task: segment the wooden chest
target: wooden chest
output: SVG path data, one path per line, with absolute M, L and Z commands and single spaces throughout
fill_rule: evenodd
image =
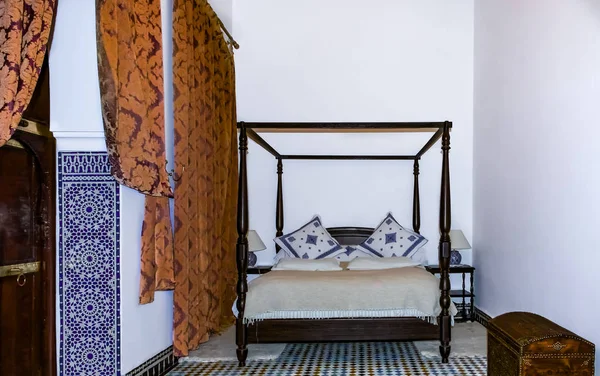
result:
M 511 312 L 499 316 L 489 321 L 488 330 L 488 376 L 528 376 L 549 375 L 589 376 L 594 375 L 595 349 L 594 344 L 541 316 L 525 312 Z

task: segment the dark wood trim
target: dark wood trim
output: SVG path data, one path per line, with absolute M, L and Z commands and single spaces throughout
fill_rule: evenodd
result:
M 444 122 L 402 122 L 358 123 L 313 123 L 249 122 L 239 122 L 237 127 L 246 129 L 247 136 L 278 159 L 307 160 L 419 160 L 442 136 L 444 129 L 452 129 L 452 123 L 448 121 Z M 317 131 L 321 132 L 332 131 L 399 131 L 403 130 L 414 131 L 430 131 L 437 130 L 416 155 L 293 155 L 281 154 L 274 149 L 271 145 L 258 135 L 255 130 L 278 131 Z
M 265 274 L 271 271 L 271 270 L 273 266 L 269 265 L 254 265 L 256 266 L 252 266 L 247 269 L 247 274 L 255 274 L 253 275 L 259 274 L 257 275 Z
M 281 158 L 279 158 L 277 164 L 277 173 L 278 177 L 277 182 L 277 187 L 276 210 L 276 237 L 283 236 L 284 220 L 283 193 L 282 185 L 283 163 Z M 276 244 L 276 252 L 280 252 L 280 246 Z
M 413 171 L 414 179 L 413 206 L 413 231 L 420 234 L 420 205 L 419 182 L 419 160 L 415 158 L 414 163 Z
M 248 337 L 249 343 L 275 343 L 298 342 L 336 342 L 359 341 L 397 341 L 420 340 L 434 340 L 439 338 L 439 327 L 414 317 L 405 318 L 349 318 L 312 320 L 308 319 L 275 319 L 260 321 L 248 325 Z
M 168 374 L 168 372 L 177 366 L 179 359 L 173 355 L 173 346 L 169 346 L 169 347 L 155 355 L 137 367 L 127 373 L 125 376 L 160 376 Z
M 451 349 L 450 343 L 451 335 L 451 318 L 449 310 L 451 301 L 450 292 L 451 287 L 449 275 L 451 244 L 450 236 L 451 220 L 450 172 L 449 167 L 450 133 L 449 123 L 445 123 L 443 131 L 442 144 L 442 155 L 443 153 L 441 184 L 439 225 L 440 229 L 439 254 L 440 276 L 440 304 L 441 308 L 440 321 L 440 352 L 443 363 L 448 363 Z
M 449 272 L 456 273 L 470 273 L 475 271 L 476 270 L 474 266 L 463 264 L 459 264 L 461 265 L 452 265 L 448 268 Z M 427 265 L 425 266 L 426 270 L 432 273 L 440 273 L 441 270 L 439 265 L 435 265 L 431 264 L 433 265 Z
M 254 131 L 251 129 L 246 129 L 248 137 L 251 139 L 267 151 L 277 158 L 281 158 L 281 155 L 267 142 Z
M 463 290 L 459 289 L 454 289 L 450 291 L 450 296 L 453 297 L 463 297 L 468 298 L 475 297 L 475 295 L 466 289 L 464 293 L 463 294 Z M 467 316 L 462 316 L 465 317 Z
M 236 288 L 238 298 L 236 304 L 238 314 L 236 320 L 236 342 L 237 348 L 236 352 L 240 367 L 245 365 L 248 353 L 247 344 L 247 327 L 243 323 L 246 299 L 246 294 L 248 290 L 247 278 L 248 258 L 248 241 L 247 237 L 249 216 L 248 211 L 248 193 L 247 170 L 247 155 L 248 142 L 246 130 L 243 124 L 240 129 L 239 142 L 239 154 L 240 158 L 239 165 L 238 193 L 237 208 L 237 230 L 238 236 L 236 248 L 238 276 L 238 282 Z
M 443 133 L 443 129 L 441 127 L 430 139 L 424 146 L 416 155 L 416 157 L 420 159 L 441 137 Z
M 245 366 L 247 357 L 248 328 L 253 331 L 251 335 L 254 340 L 264 341 L 268 339 L 289 342 L 326 340 L 321 332 L 334 325 L 341 334 L 326 336 L 330 340 L 343 337 L 343 340 L 383 340 L 424 339 L 439 338 L 442 361 L 447 364 L 450 353 L 451 319 L 449 312 L 450 302 L 450 286 L 449 273 L 451 244 L 449 235 L 451 223 L 449 155 L 451 122 L 408 123 L 252 123 L 238 122 L 240 131 L 239 142 L 240 157 L 237 220 L 238 241 L 236 246 L 237 254 L 238 282 L 237 287 L 238 300 L 236 304 L 239 312 L 236 322 L 236 333 L 237 355 L 240 366 Z M 289 131 L 313 130 L 318 131 L 346 131 L 438 130 L 416 156 L 330 155 L 278 155 L 278 178 L 276 220 L 277 235 L 283 235 L 282 159 L 345 160 L 414 160 L 417 167 L 419 158 L 442 136 L 442 169 L 440 207 L 440 232 L 439 253 L 440 275 L 440 303 L 442 311 L 438 319 L 438 327 L 414 318 L 404 318 L 384 319 L 380 318 L 362 319 L 298 320 L 267 320 L 251 325 L 243 325 L 247 289 L 248 249 L 247 237 L 248 225 L 248 196 L 246 155 L 248 147 L 248 133 L 249 129 Z M 362 228 L 331 228 L 330 233 L 344 244 L 356 244 L 357 239 L 364 239 L 372 233 L 372 229 Z M 420 199 L 418 193 L 418 167 L 415 176 L 415 195 L 413 209 L 413 224 L 415 231 L 420 231 Z M 353 334 L 357 329 L 357 323 L 368 330 L 363 334 Z M 259 140 L 259 146 L 269 145 Z M 394 327 L 385 326 L 393 321 Z M 266 149 L 274 155 L 273 150 Z
M 43 294 L 42 301 L 44 321 L 42 326 L 43 346 L 43 359 L 44 375 L 56 376 L 56 291 L 55 287 L 56 263 L 56 181 L 56 146 L 55 139 L 50 135 L 38 135 L 30 132 L 20 131 L 18 127 L 12 138 L 20 143 L 33 155 L 40 172 L 41 190 L 40 212 L 41 216 L 39 221 L 43 237 L 43 243 L 42 260 L 43 264 L 42 273 Z
M 353 245 L 360 244 L 366 240 L 373 232 L 375 228 L 359 227 L 328 227 L 327 230 L 331 236 L 335 239 L 342 245 Z
M 300 160 L 415 160 L 416 156 L 404 155 L 281 155 L 281 159 Z
M 487 329 L 489 321 L 493 318 L 487 314 L 479 309 L 480 308 L 475 307 L 475 321 L 476 321 L 486 327 Z
M 361 130 L 365 129 L 372 130 L 399 130 L 422 129 L 442 129 L 448 122 L 370 122 L 366 123 L 356 122 L 244 122 L 244 127 L 260 130 L 260 129 L 285 130 Z M 237 127 L 242 127 L 239 122 Z
M 474 307 L 475 303 L 474 284 L 473 286 L 475 268 L 472 266 L 463 264 L 461 265 L 450 265 L 448 272 L 451 274 L 461 274 L 462 278 L 462 284 L 460 289 L 450 290 L 450 297 L 462 298 L 462 302 L 457 306 L 460 316 L 455 316 L 455 322 L 469 320 L 473 322 L 475 319 Z M 426 270 L 433 274 L 438 274 L 442 271 L 439 265 L 425 265 Z M 470 288 L 467 288 L 466 283 L 466 275 L 469 274 Z M 467 304 L 467 299 L 469 299 L 469 303 Z
M 53 137 L 46 142 L 47 147 L 43 156 L 41 162 L 46 172 L 44 181 L 45 199 L 48 204 L 47 209 L 46 218 L 43 223 L 45 235 L 47 242 L 45 246 L 46 258 L 45 276 L 44 281 L 45 285 L 46 307 L 46 321 L 44 327 L 44 335 L 46 339 L 46 352 L 45 363 L 50 370 L 49 375 L 55 375 L 57 366 L 56 361 L 57 357 L 56 350 L 56 291 L 55 287 L 56 283 L 56 198 L 56 142 Z

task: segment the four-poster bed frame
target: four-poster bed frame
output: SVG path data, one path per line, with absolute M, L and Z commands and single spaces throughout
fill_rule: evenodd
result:
M 450 352 L 451 328 L 450 305 L 451 301 L 449 272 L 451 244 L 449 235 L 451 222 L 450 178 L 449 159 L 451 121 L 439 122 L 379 123 L 259 123 L 239 122 L 239 167 L 237 225 L 238 238 L 236 243 L 238 277 L 236 306 L 239 313 L 236 320 L 236 332 L 237 356 L 240 367 L 245 365 L 248 352 L 247 343 L 292 342 L 378 341 L 429 340 L 439 338 L 442 361 L 447 364 Z M 308 160 L 410 160 L 414 161 L 413 230 L 420 233 L 419 159 L 441 138 L 442 166 L 439 223 L 440 235 L 438 254 L 440 269 L 440 301 L 441 311 L 437 326 L 414 317 L 382 318 L 343 318 L 311 320 L 307 319 L 272 319 L 245 324 L 244 317 L 247 290 L 248 246 L 247 234 L 249 228 L 248 203 L 247 163 L 248 137 L 254 141 L 277 159 L 276 237 L 283 235 L 284 222 L 282 185 L 283 159 Z M 435 133 L 415 155 L 294 155 L 280 154 L 256 132 L 363 132 L 426 131 Z M 328 228 L 331 235 L 344 245 L 359 244 L 371 235 L 373 228 L 351 227 Z

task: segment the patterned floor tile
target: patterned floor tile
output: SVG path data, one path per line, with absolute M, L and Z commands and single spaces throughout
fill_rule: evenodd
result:
M 288 345 L 278 360 L 249 362 L 246 367 L 238 367 L 237 362 L 195 363 L 190 362 L 181 364 L 167 375 L 172 376 L 188 376 L 192 375 L 223 376 L 264 375 L 292 376 L 311 375 L 334 376 L 400 376 L 409 375 L 413 376 L 438 375 L 466 375 L 473 376 L 486 375 L 487 363 L 486 358 L 478 356 L 468 357 L 451 357 L 449 364 L 442 364 L 439 359 L 422 359 L 418 351 L 412 342 L 368 342 L 364 343 L 336 343 L 292 344 Z

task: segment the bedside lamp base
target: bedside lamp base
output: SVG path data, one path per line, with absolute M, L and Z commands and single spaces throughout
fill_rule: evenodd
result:
M 450 265 L 457 265 L 461 264 L 462 258 L 462 257 L 459 251 L 455 250 L 452 250 L 450 256 Z
M 248 267 L 255 266 L 255 265 L 257 261 L 257 257 L 254 252 L 249 252 L 248 255 Z

